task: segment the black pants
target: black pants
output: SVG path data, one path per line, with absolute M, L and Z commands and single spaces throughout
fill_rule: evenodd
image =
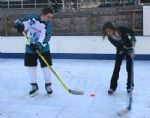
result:
M 38 63 L 37 62 L 38 58 L 41 66 L 42 67 L 46 67 L 47 66 L 43 60 L 41 59 L 37 53 L 25 53 L 24 65 L 30 67 L 38 66 L 37 65 Z M 48 52 L 41 53 L 42 55 L 43 56 L 50 66 L 52 66 L 52 61 L 50 51 L 46 51 Z
M 126 58 L 126 64 L 127 76 L 128 74 L 127 79 L 127 89 L 130 89 L 131 87 L 131 80 L 132 74 L 131 76 L 132 72 L 132 60 L 131 56 L 130 56 L 125 52 L 124 52 L 121 54 L 119 54 L 119 51 L 117 51 L 116 56 L 115 65 L 113 73 L 111 80 L 110 87 L 111 89 L 116 90 L 118 83 L 117 82 L 119 78 L 119 74 L 121 65 L 124 58 L 125 56 Z M 132 88 L 134 86 L 133 79 L 132 80 Z

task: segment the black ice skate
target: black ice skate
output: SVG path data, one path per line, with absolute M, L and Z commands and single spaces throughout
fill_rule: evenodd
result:
M 133 91 L 133 87 L 132 89 L 127 89 L 127 93 L 129 94 Z
M 37 83 L 31 83 L 31 85 L 32 89 L 29 91 L 29 95 L 32 97 L 37 95 L 39 93 L 38 89 L 39 90 Z
M 109 89 L 108 92 L 109 95 L 112 95 L 115 91 L 113 89 Z
M 53 90 L 51 88 L 51 83 L 45 83 L 45 88 L 47 92 L 48 96 L 49 95 L 53 93 Z

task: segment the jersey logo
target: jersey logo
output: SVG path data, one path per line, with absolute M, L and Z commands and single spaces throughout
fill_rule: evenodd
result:
M 31 20 L 30 23 L 30 25 L 34 25 L 35 24 L 35 20 Z

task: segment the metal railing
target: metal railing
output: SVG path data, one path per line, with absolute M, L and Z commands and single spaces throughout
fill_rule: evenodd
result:
M 32 1 L 24 0 L 26 1 L 22 0 L 18 1 L 8 0 L 2 0 L 0 4 L 0 8 L 5 8 L 9 9 L 12 8 L 22 8 L 20 9 L 27 8 L 41 8 L 49 6 L 56 7 L 58 7 L 60 9 L 72 9 L 89 8 L 98 8 L 102 7 L 119 6 L 135 5 L 139 4 L 139 0 L 94 0 L 96 1 L 92 0 L 77 0 L 73 2 L 71 1 L 68 3 L 66 3 L 62 0 L 62 3 L 54 3 L 50 2 L 44 3 L 45 2 L 38 3 L 36 0 Z
M 55 4 L 56 3 L 47 2 L 39 3 L 35 1 L 37 0 L 31 1 L 22 1 L 24 0 L 17 1 L 8 0 L 4 1 L 1 1 L 0 5 L 1 3 L 0 7 L 3 8 L 9 8 L 7 9 L 14 8 L 22 8 L 20 9 L 27 8 L 41 8 L 49 6 L 54 6 Z M 60 5 L 64 5 L 61 3 L 57 3 L 58 7 Z

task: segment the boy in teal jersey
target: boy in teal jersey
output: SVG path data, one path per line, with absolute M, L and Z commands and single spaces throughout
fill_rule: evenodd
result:
M 42 68 L 44 78 L 45 82 L 45 88 L 47 92 L 47 94 L 52 94 L 51 83 L 52 85 L 50 74 L 50 72 L 47 66 L 39 56 L 36 52 L 35 50 L 39 50 L 42 54 L 45 59 L 46 59 L 50 66 L 52 66 L 51 54 L 50 53 L 49 43 L 48 43 L 50 39 L 52 30 L 50 21 L 53 15 L 53 10 L 50 8 L 46 8 L 42 9 L 41 15 L 30 15 L 16 20 L 15 23 L 14 27 L 16 28 L 18 32 L 22 33 L 24 31 L 31 40 L 32 43 L 29 43 L 29 42 L 26 44 L 25 53 L 24 65 L 28 67 L 28 69 L 30 77 L 30 83 L 32 88 L 29 92 L 30 97 L 31 96 L 34 96 L 38 94 L 39 93 L 38 90 L 39 90 L 37 82 L 37 71 L 36 73 L 37 61 L 39 60 L 41 68 Z

